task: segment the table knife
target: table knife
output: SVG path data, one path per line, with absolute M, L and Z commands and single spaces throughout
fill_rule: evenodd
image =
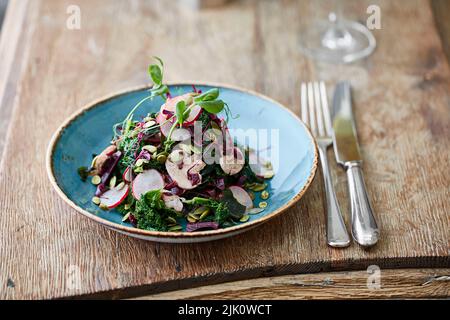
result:
M 367 192 L 364 181 L 362 169 L 362 158 L 360 153 L 352 107 L 351 89 L 349 82 L 341 82 L 337 84 L 333 100 L 332 120 L 333 124 L 333 145 L 337 162 L 345 169 L 347 176 L 351 211 L 352 231 L 352 235 L 355 241 L 362 246 L 367 247 L 372 246 L 377 243 L 379 236 L 379 230 Z

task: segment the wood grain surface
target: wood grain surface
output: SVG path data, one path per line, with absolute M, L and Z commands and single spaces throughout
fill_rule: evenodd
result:
M 224 7 L 193 11 L 178 6 L 176 1 L 39 0 L 26 1 L 24 11 L 22 1 L 14 1 L 7 14 L 0 52 L 16 51 L 11 57 L 20 67 L 8 68 L 8 76 L 0 78 L 0 89 L 8 82 L 14 84 L 13 98 L 7 98 L 12 114 L 0 168 L 0 298 L 126 297 L 229 281 L 277 275 L 343 270 L 364 270 L 372 263 L 384 268 L 449 266 L 450 154 L 450 119 L 449 104 L 450 72 L 428 1 L 376 1 L 382 9 L 382 29 L 373 31 L 379 43 L 374 55 L 359 63 L 343 66 L 316 63 L 304 57 L 298 49 L 298 38 L 314 2 L 298 1 L 234 1 Z M 245 234 L 227 240 L 191 245 L 158 244 L 135 240 L 108 230 L 82 217 L 62 202 L 51 188 L 45 173 L 45 151 L 52 133 L 66 117 L 85 104 L 108 93 L 148 82 L 146 68 L 153 54 L 165 58 L 167 80 L 204 80 L 228 83 L 260 91 L 298 112 L 300 82 L 317 79 L 325 80 L 331 89 L 338 79 L 349 79 L 354 87 L 354 105 L 363 156 L 367 186 L 383 235 L 377 247 L 366 251 L 354 244 L 345 250 L 332 249 L 326 246 L 322 185 L 320 174 L 299 204 L 280 217 Z M 343 212 L 348 212 L 345 174 L 334 164 L 333 176 Z M 346 1 L 345 13 L 365 22 L 367 6 L 375 1 Z M 77 4 L 81 10 L 81 30 L 69 30 L 66 26 L 67 6 Z M 24 22 L 19 33 L 20 41 L 3 39 L 16 26 L 10 22 L 21 13 Z M 3 105 L 8 90 L 3 90 L 0 99 Z M 5 70 L 6 62 L 0 59 L 0 70 Z
M 137 298 L 141 300 L 192 299 L 198 300 L 209 299 L 259 300 L 264 299 L 385 299 L 396 299 L 447 298 L 450 294 L 450 269 L 400 269 L 396 270 L 379 270 L 379 279 L 368 278 L 372 275 L 365 271 L 328 272 L 313 274 L 292 275 L 239 281 L 163 293 Z

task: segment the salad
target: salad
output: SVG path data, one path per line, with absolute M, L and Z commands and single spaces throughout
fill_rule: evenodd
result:
M 221 92 L 216 87 L 203 93 L 193 85 L 192 91 L 178 96 L 172 96 L 168 86 L 163 83 L 163 63 L 160 58 L 155 58 L 158 62 L 149 66 L 149 75 L 154 83 L 148 95 L 133 107 L 125 119 L 113 126 L 113 137 L 110 145 L 94 157 L 90 166 L 78 168 L 78 173 L 83 181 L 88 180 L 97 187 L 92 202 L 104 210 L 115 209 L 122 213 L 124 222 L 128 222 L 140 229 L 159 231 L 184 231 L 189 232 L 227 227 L 247 222 L 251 214 L 260 213 L 266 207 L 269 196 L 266 180 L 272 178 L 274 174 L 271 163 L 259 158 L 257 152 L 249 147 L 237 144 L 231 136 L 227 123 L 235 119 L 226 103 L 219 98 Z M 135 120 L 134 113 L 139 108 L 145 108 L 145 103 L 157 97 L 163 98 L 163 102 L 158 112 L 150 112 L 144 117 Z M 254 207 L 255 193 L 259 193 L 259 201 Z

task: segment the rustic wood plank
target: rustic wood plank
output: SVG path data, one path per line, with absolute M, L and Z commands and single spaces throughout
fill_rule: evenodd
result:
M 0 136 L 4 137 L 7 135 L 13 107 L 14 99 L 18 96 L 19 92 L 17 86 L 23 64 L 25 60 L 24 55 L 28 53 L 28 47 L 30 43 L 29 39 L 31 32 L 27 32 L 23 32 L 24 28 L 23 24 L 27 14 L 26 9 L 28 5 L 28 0 L 21 1 L 10 1 L 2 28 L 4 31 L 0 33 L 0 61 Z M 2 158 L 4 146 L 6 139 L 0 139 L 0 159 Z M 2 3 L 2 7 L 6 7 L 6 3 Z
M 450 172 L 444 168 L 450 160 L 449 68 L 434 23 L 430 3 L 418 0 L 405 2 L 379 1 L 383 11 L 383 28 L 374 32 L 379 44 L 376 53 L 363 62 L 346 66 L 329 66 L 307 60 L 297 49 L 299 17 L 306 3 L 297 1 L 236 1 L 224 7 L 195 12 L 177 6 L 176 1 L 128 2 L 107 2 L 100 0 L 38 0 L 29 2 L 22 32 L 31 34 L 19 79 L 20 93 L 14 101 L 11 128 L 0 170 L 0 298 L 53 298 L 77 296 L 127 297 L 208 284 L 265 276 L 338 270 L 359 270 L 375 263 L 382 268 L 415 267 L 449 267 L 449 198 Z M 51 189 L 46 177 L 44 162 L 45 149 L 52 133 L 67 116 L 91 100 L 122 89 L 147 82 L 146 67 L 152 54 L 164 57 L 168 80 L 192 79 L 225 82 L 260 91 L 296 110 L 299 104 L 299 83 L 311 79 L 325 79 L 330 85 L 340 78 L 350 79 L 355 87 L 355 110 L 365 163 L 367 185 L 383 234 L 381 241 L 376 247 L 366 251 L 355 245 L 343 251 L 326 247 L 321 180 L 319 176 L 300 203 L 277 219 L 245 234 L 227 240 L 193 245 L 175 245 L 148 243 L 116 234 L 82 217 L 66 206 Z M 68 4 L 79 4 L 82 15 L 81 30 L 65 29 Z M 344 212 L 348 212 L 344 175 L 335 167 L 336 187 Z M 363 18 L 369 1 L 357 1 L 349 9 Z M 81 272 L 78 286 L 71 285 L 77 270 Z
M 431 0 L 432 7 L 436 23 L 437 28 L 441 37 L 441 40 L 443 44 L 443 48 L 445 52 L 447 57 L 447 61 L 450 61 L 450 21 L 449 17 L 450 9 L 450 2 L 447 0 Z
M 380 270 L 380 282 L 370 281 L 368 286 L 368 278 L 371 274 L 366 271 L 338 272 L 330 272 L 315 274 L 305 274 L 263 278 L 226 283 L 157 294 L 136 298 L 140 300 L 162 300 L 169 299 L 173 300 L 184 299 L 235 299 L 239 300 L 246 299 L 250 300 L 273 299 L 378 299 L 395 299 L 448 298 L 450 294 L 450 269 L 401 269 L 397 270 Z

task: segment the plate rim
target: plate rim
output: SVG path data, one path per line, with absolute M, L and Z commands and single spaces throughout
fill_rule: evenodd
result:
M 117 229 L 129 233 L 156 238 L 176 238 L 185 239 L 198 238 L 218 235 L 237 232 L 242 232 L 250 228 L 266 222 L 279 215 L 291 207 L 302 198 L 314 179 L 318 166 L 318 152 L 317 143 L 312 134 L 308 126 L 291 110 L 279 102 L 267 96 L 252 90 L 233 85 L 214 82 L 198 81 L 169 81 L 165 84 L 169 86 L 184 86 L 189 85 L 217 87 L 238 91 L 264 99 L 274 104 L 290 113 L 305 129 L 309 137 L 313 144 L 314 156 L 312 168 L 305 184 L 301 190 L 291 199 L 281 207 L 266 215 L 256 220 L 230 227 L 214 230 L 210 230 L 188 233 L 190 232 L 177 232 L 155 231 L 141 229 L 118 224 L 100 217 L 82 208 L 74 203 L 63 191 L 57 183 L 53 168 L 52 159 L 56 146 L 64 130 L 74 121 L 83 114 L 101 103 L 104 103 L 119 96 L 151 88 L 149 84 L 132 87 L 103 96 L 86 104 L 66 118 L 53 134 L 49 142 L 46 153 L 46 171 L 51 184 L 59 196 L 71 207 L 86 217 L 102 225 L 111 229 Z

